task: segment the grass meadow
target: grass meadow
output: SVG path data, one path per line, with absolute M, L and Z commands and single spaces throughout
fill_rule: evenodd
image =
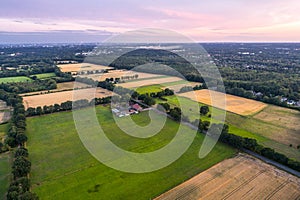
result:
M 4 154 L 0 154 L 0 189 L 0 199 L 5 199 L 5 195 L 7 191 L 10 182 L 11 174 L 11 161 L 10 154 L 8 153 L 2 153 Z
M 140 94 L 144 94 L 148 93 L 148 94 L 152 93 L 156 93 L 162 91 L 161 86 L 159 85 L 153 85 L 149 86 L 145 86 L 137 88 L 136 91 L 137 92 Z
M 7 83 L 18 82 L 22 82 L 31 81 L 33 80 L 25 76 L 18 76 L 16 77 L 8 77 L 0 78 L 0 83 Z
M 219 162 L 236 154 L 236 150 L 226 145 L 218 143 L 205 159 L 198 159 L 198 153 L 204 137 L 202 134 L 197 134 L 193 143 L 183 156 L 169 166 L 154 172 L 140 174 L 126 173 L 114 170 L 102 164 L 89 154 L 82 144 L 76 132 L 71 112 L 62 112 L 44 116 L 28 118 L 27 123 L 28 146 L 32 163 L 31 178 L 33 189 L 41 199 L 89 199 L 93 198 L 98 199 L 148 199 L 153 198 L 168 190 Z M 150 138 L 145 139 L 135 138 L 123 133 L 114 122 L 109 107 L 97 106 L 96 109 L 98 119 L 101 123 L 103 129 L 111 141 L 120 147 L 124 149 L 136 152 L 146 152 L 153 151 L 162 147 L 169 143 L 174 136 L 174 132 L 178 129 L 178 123 L 168 119 L 162 130 L 156 135 Z M 144 112 L 132 116 L 133 120 L 138 124 L 142 126 L 149 124 L 148 112 Z M 187 127 L 185 127 L 187 135 L 192 130 Z M 86 112 L 86 108 L 75 112 Z
M 55 73 L 44 73 L 40 74 L 36 74 L 35 76 L 39 79 L 46 79 L 51 78 L 56 76 Z

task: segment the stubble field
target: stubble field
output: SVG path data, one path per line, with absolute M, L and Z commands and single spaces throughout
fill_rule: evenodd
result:
M 62 72 L 70 72 L 87 71 L 99 70 L 106 69 L 111 69 L 111 67 L 101 65 L 86 63 L 78 63 L 74 64 L 64 64 L 58 65 Z
M 181 81 L 182 79 L 178 77 L 164 77 L 162 78 L 154 78 L 143 80 L 138 80 L 133 82 L 129 82 L 118 84 L 120 86 L 127 88 L 134 88 L 146 86 L 155 85 L 159 84 L 163 87 L 165 82 L 166 83 Z
M 190 199 L 188 200 L 206 199 L 210 200 L 221 199 L 247 199 L 251 200 L 258 199 L 294 199 L 296 200 L 300 198 L 300 179 L 252 157 L 244 154 L 240 154 L 236 157 L 225 160 L 185 182 L 158 197 L 154 200 L 157 200 Z
M 224 109 L 227 111 L 246 116 L 246 115 L 250 115 L 254 114 L 258 112 L 267 106 L 267 105 L 261 102 L 236 96 L 222 93 L 210 90 L 196 90 L 198 91 L 194 91 L 183 93 L 177 94 L 180 96 L 186 97 L 199 102 L 212 106 L 213 103 L 215 104 L 213 106 L 222 109 L 226 108 Z M 224 95 L 225 97 L 225 106 L 223 103 L 220 99 L 224 99 Z M 212 98 L 214 98 L 214 101 L 212 101 Z
M 73 90 L 69 91 L 57 92 L 45 94 L 38 95 L 28 96 L 23 97 L 23 100 L 25 108 L 33 107 L 34 108 L 39 106 L 50 105 L 59 104 L 67 101 L 80 100 L 75 98 L 77 97 L 72 95 L 76 94 L 80 94 L 83 98 L 81 99 L 85 99 L 90 100 L 94 98 L 101 98 L 109 96 L 113 95 L 112 94 L 112 92 L 105 89 L 100 88 L 94 89 L 96 88 L 86 88 L 88 89 Z

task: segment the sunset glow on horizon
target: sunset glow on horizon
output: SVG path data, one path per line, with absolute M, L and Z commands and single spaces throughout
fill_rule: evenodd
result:
M 0 15 L 0 36 L 5 37 L 5 35 L 13 36 L 40 34 L 48 34 L 50 38 L 52 34 L 66 34 L 99 35 L 106 37 L 116 34 L 136 29 L 145 28 L 157 28 L 175 31 L 185 35 L 196 41 L 213 42 L 236 42 L 240 41 L 249 42 L 300 42 L 300 16 L 298 13 L 300 9 L 300 3 L 296 0 L 278 1 L 280 0 L 264 1 L 251 1 L 235 0 L 223 1 L 217 0 L 196 2 L 191 0 L 185 1 L 173 0 L 157 1 L 159 0 L 143 1 L 134 0 L 124 1 L 120 0 L 104 1 L 89 0 L 87 1 L 70 0 L 62 1 L 44 1 L 32 0 L 24 1 L 11 0 L 2 3 Z

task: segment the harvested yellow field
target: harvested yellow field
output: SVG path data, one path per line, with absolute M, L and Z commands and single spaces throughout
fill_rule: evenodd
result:
M 94 98 L 101 98 L 109 96 L 113 95 L 111 94 L 113 93 L 109 91 L 101 88 L 97 88 L 95 93 L 95 88 L 89 88 L 85 89 L 75 90 L 59 92 L 44 94 L 39 95 L 27 96 L 23 97 L 23 100 L 25 108 L 42 106 L 46 105 L 50 105 L 59 104 L 63 102 L 77 100 L 82 99 L 86 99 L 90 100 Z M 80 98 L 74 97 L 74 91 L 76 91 L 75 95 L 76 94 L 80 94 Z
M 9 120 L 11 117 L 11 113 L 13 109 L 11 106 L 7 106 L 7 103 L 5 101 L 1 100 L 0 101 L 0 123 L 3 123 L 9 121 Z
M 269 105 L 268 106 L 260 112 L 255 115 L 254 114 L 254 118 L 270 123 L 276 125 L 280 124 L 280 125 L 290 129 L 292 129 L 300 132 L 300 113 L 299 111 L 286 108 L 277 106 Z
M 74 89 L 75 81 L 72 82 L 67 82 L 61 83 L 57 83 L 57 89 L 50 90 L 46 90 L 34 92 L 24 93 L 20 94 L 20 96 L 30 96 L 35 95 L 46 94 L 50 92 L 57 92 L 69 90 L 85 88 L 92 87 L 89 85 L 84 83 L 78 82 L 76 82 L 76 86 Z
M 107 78 L 119 78 L 123 81 L 135 81 L 141 79 L 143 79 L 154 78 L 159 77 L 164 75 L 139 72 L 124 70 L 109 70 L 108 73 L 97 74 L 91 75 L 86 76 L 88 77 L 98 81 L 103 81 Z M 126 78 L 129 77 L 131 78 Z
M 194 91 L 178 94 L 180 96 L 186 97 L 191 99 L 205 104 L 210 105 L 215 104 L 212 106 L 222 109 L 226 108 L 225 109 L 225 110 L 231 112 L 241 115 L 251 115 L 258 112 L 267 106 L 267 105 L 261 102 L 232 95 L 222 93 L 210 90 L 196 90 L 198 91 Z M 225 102 L 225 106 L 223 100 L 222 102 L 222 98 L 224 101 L 224 95 L 226 99 Z M 213 102 L 212 100 L 213 97 Z
M 131 82 L 123 83 L 117 85 L 127 88 L 133 88 L 140 87 L 144 86 L 153 85 L 159 84 L 163 86 L 164 83 L 174 82 L 182 80 L 181 78 L 177 77 L 168 77 L 164 78 L 156 78 L 150 79 Z
M 247 199 L 251 200 L 258 199 L 300 199 L 300 179 L 287 173 L 250 156 L 244 154 L 240 154 L 234 158 L 228 159 L 223 161 L 174 188 L 156 198 L 155 200 L 160 200 L 187 199 L 192 200 L 205 199 L 209 200 L 222 199 L 230 199 L 234 200 L 239 199 Z
M 72 72 L 74 73 L 80 71 L 90 71 L 99 70 L 108 69 L 112 69 L 112 67 L 105 66 L 101 65 L 86 63 L 78 63 L 74 64 L 66 64 L 56 65 L 60 68 L 62 72 Z
M 57 89 L 55 89 L 59 91 L 63 90 L 76 89 L 91 87 L 90 86 L 90 85 L 84 83 L 78 82 L 76 82 L 76 86 L 74 89 L 75 81 L 73 81 L 71 82 L 57 83 Z

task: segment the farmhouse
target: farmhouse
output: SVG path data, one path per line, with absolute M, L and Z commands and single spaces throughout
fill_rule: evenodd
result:
M 114 108 L 112 109 L 112 113 L 119 117 L 121 117 L 128 116 L 133 114 L 137 114 L 141 111 L 143 111 L 143 108 L 138 104 L 134 104 L 130 106 L 129 105 L 128 109 L 124 108 Z
M 132 109 L 138 111 L 142 111 L 143 109 L 140 105 L 136 103 L 137 104 L 133 104 L 131 107 Z

